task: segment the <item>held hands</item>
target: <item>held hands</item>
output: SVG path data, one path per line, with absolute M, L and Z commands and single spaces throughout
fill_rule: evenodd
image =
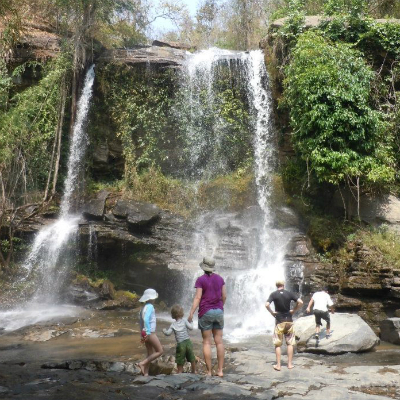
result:
M 307 308 L 306 311 L 308 313 L 312 312 L 311 311 L 310 308 Z
M 141 343 L 144 343 L 149 339 L 150 335 L 145 335 L 147 336 L 142 336 L 141 339 Z
M 188 318 L 188 322 L 191 323 L 193 322 L 193 314 L 189 314 Z
M 141 343 L 143 343 L 147 341 L 149 337 L 149 336 L 144 329 L 141 332 L 141 340 L 140 338 Z

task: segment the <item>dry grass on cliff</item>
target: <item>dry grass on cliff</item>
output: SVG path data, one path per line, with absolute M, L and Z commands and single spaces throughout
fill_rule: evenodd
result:
M 188 217 L 195 214 L 201 210 L 214 209 L 225 209 L 233 211 L 245 208 L 247 206 L 254 203 L 255 196 L 254 185 L 254 176 L 250 171 L 244 170 L 240 170 L 226 175 L 222 175 L 208 181 L 203 181 L 199 183 L 189 182 L 166 176 L 157 168 L 151 168 L 136 176 L 131 188 L 124 190 L 126 195 L 137 200 L 156 204 L 161 208 Z
M 369 248 L 373 250 L 378 251 L 388 262 L 393 268 L 400 268 L 400 235 L 395 232 L 387 230 L 379 229 L 380 230 L 362 231 L 358 234 L 363 243 Z

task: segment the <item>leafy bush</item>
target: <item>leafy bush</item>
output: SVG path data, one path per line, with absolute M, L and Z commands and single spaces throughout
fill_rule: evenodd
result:
M 387 126 L 381 113 L 372 109 L 370 105 L 370 82 L 374 75 L 370 68 L 365 63 L 360 54 L 349 45 L 342 43 L 332 43 L 317 32 L 308 32 L 301 35 L 292 53 L 292 60 L 286 69 L 286 77 L 284 81 L 284 94 L 286 103 L 290 108 L 291 125 L 293 129 L 293 143 L 302 158 L 307 161 L 320 182 L 328 182 L 335 184 L 358 177 L 368 183 L 377 182 L 391 182 L 394 178 L 394 162 L 391 136 L 386 133 Z
M 24 73 L 25 68 L 39 69 L 39 82 L 35 85 L 31 86 L 24 90 L 17 92 L 16 87 L 12 85 L 5 69 L 0 66 L 0 96 L 4 100 L 0 108 L 0 171 L 3 175 L 7 191 L 14 194 L 16 198 L 8 200 L 20 202 L 19 196 L 27 191 L 43 190 L 50 166 L 50 157 L 44 156 L 50 152 L 53 144 L 59 117 L 60 94 L 62 83 L 68 81 L 71 68 L 71 57 L 66 53 L 62 53 L 58 58 L 47 64 L 40 64 L 36 62 L 21 65 L 13 70 L 13 77 L 17 77 Z M 14 189 L 21 186 L 21 190 Z

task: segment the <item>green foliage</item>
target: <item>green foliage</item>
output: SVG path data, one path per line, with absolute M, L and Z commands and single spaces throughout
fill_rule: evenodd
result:
M 127 188 L 127 193 L 139 200 L 153 203 L 163 208 L 179 214 L 187 216 L 196 211 L 197 204 L 195 188 L 180 180 L 165 176 L 157 167 L 151 167 L 136 175 L 133 185 Z
M 230 88 L 218 94 L 217 105 L 217 110 L 222 122 L 222 129 L 221 154 L 229 160 L 229 168 L 233 170 L 239 167 L 251 157 L 251 144 L 252 136 L 249 127 L 249 115 L 242 100 L 237 97 L 233 89 Z
M 279 31 L 279 35 L 284 41 L 287 46 L 290 47 L 295 44 L 299 35 L 304 31 L 304 23 L 305 19 L 304 6 L 304 0 L 288 0 L 287 19 L 284 25 Z
M 347 236 L 353 233 L 356 229 L 356 227 L 346 222 L 342 222 L 336 218 L 323 215 L 313 214 L 309 215 L 307 234 L 316 250 L 323 254 L 325 252 L 328 257 L 334 249 L 335 251 L 346 242 Z
M 89 195 L 92 194 L 96 193 L 102 190 L 104 190 L 112 192 L 117 192 L 122 191 L 124 187 L 124 183 L 122 180 L 108 181 L 97 181 L 90 179 L 86 182 L 86 190 Z
M 241 168 L 236 171 L 229 174 L 218 176 L 211 180 L 206 182 L 202 182 L 199 187 L 197 193 L 197 203 L 201 209 L 209 209 L 213 210 L 218 209 L 233 210 L 235 211 L 244 209 L 253 203 L 255 196 L 254 174 L 249 166 L 247 167 Z
M 77 274 L 74 280 L 76 283 L 81 284 L 87 281 L 90 286 L 97 287 L 105 280 L 110 280 L 114 282 L 118 281 L 118 275 L 115 271 L 111 270 L 100 270 L 95 262 L 80 262 L 74 264 L 74 272 Z
M 169 157 L 180 144 L 179 132 L 177 132 L 175 116 L 171 112 L 175 82 L 175 76 L 172 70 L 160 71 L 137 67 L 133 68 L 126 65 L 109 64 L 100 69 L 98 76 L 100 84 L 100 90 L 107 108 L 108 117 L 123 145 L 126 167 L 125 177 L 129 186 L 134 183 L 136 173 L 155 164 L 166 168 L 171 163 Z M 179 159 L 173 158 L 175 162 L 179 163 Z
M 6 65 L 5 61 L 2 59 L 0 59 L 0 112 L 5 110 L 7 108 L 8 104 L 9 96 L 9 92 L 12 87 L 12 79 L 9 75 Z
M 388 56 L 395 59 L 400 60 L 400 24 L 390 23 L 378 23 L 374 21 L 370 21 L 368 25 L 368 29 L 360 36 L 359 41 L 359 45 L 367 50 L 371 50 L 371 46 L 375 51 L 386 51 Z
M 42 77 L 37 85 L 32 86 L 21 92 L 15 93 L 8 102 L 7 107 L 4 103 L 0 111 L 0 172 L 2 172 L 6 188 L 6 192 L 15 197 L 8 200 L 20 202 L 19 196 L 27 190 L 43 189 L 50 165 L 50 159 L 47 155 L 51 150 L 58 120 L 58 109 L 62 81 L 67 78 L 71 64 L 70 56 L 63 54 L 51 63 L 40 65 L 36 63 L 19 67 L 14 70 L 13 76 L 17 76 L 23 73 L 25 68 L 40 68 Z M 3 93 L 5 97 L 12 88 L 4 73 L 0 81 L 8 83 Z M 21 186 L 21 191 L 15 191 L 10 189 Z
M 391 148 L 391 136 L 387 134 L 385 122 L 381 113 L 372 109 L 369 104 L 370 98 L 370 84 L 373 73 L 363 60 L 360 54 L 348 45 L 341 43 L 331 43 L 316 32 L 308 32 L 300 36 L 292 55 L 292 61 L 286 69 L 285 89 L 284 93 L 286 102 L 290 109 L 291 124 L 294 130 L 293 141 L 296 149 L 304 160 L 308 161 L 311 169 L 320 181 L 338 184 L 348 178 L 361 177 L 367 182 L 391 182 L 394 177 L 394 160 Z
M 352 18 L 359 18 L 366 12 L 367 8 L 367 0 L 326 0 L 324 7 L 325 13 L 330 16 L 335 15 L 341 15 L 345 14 L 350 16 Z

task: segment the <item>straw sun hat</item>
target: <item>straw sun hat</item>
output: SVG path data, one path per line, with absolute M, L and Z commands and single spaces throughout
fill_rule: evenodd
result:
M 156 290 L 150 288 L 145 290 L 142 296 L 139 300 L 139 302 L 145 302 L 149 300 L 152 300 L 158 298 L 158 294 L 156 291 Z
M 204 257 L 202 262 L 198 265 L 206 272 L 214 272 L 215 270 L 215 260 L 211 258 L 207 257 Z

